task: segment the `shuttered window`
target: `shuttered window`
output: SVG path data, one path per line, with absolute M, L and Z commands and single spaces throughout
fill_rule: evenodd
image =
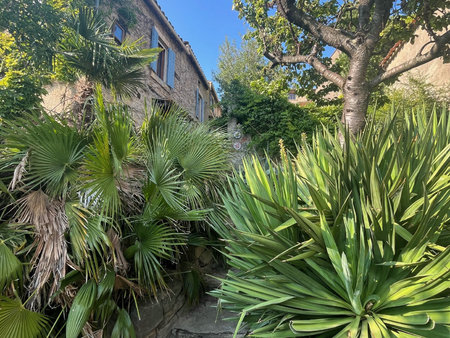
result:
M 168 50 L 168 54 L 167 73 L 167 84 L 172 88 L 174 88 L 175 72 L 175 54 L 172 49 L 169 48 Z
M 172 49 L 167 47 L 165 43 L 161 40 L 155 27 L 152 28 L 151 42 L 150 47 L 153 48 L 160 48 L 161 50 L 158 56 L 157 60 L 151 63 L 151 67 L 156 74 L 172 88 L 174 88 L 175 80 L 175 63 L 176 57 L 175 53 Z
M 151 35 L 151 39 L 150 48 L 157 48 L 159 39 L 158 33 L 155 26 L 153 26 L 152 29 Z M 151 67 L 156 73 L 157 69 L 157 60 L 155 60 L 155 61 L 151 63 Z
M 195 96 L 196 94 L 196 98 L 195 113 L 195 117 L 198 118 L 199 118 L 199 90 L 197 87 L 196 91 Z
M 125 31 L 118 23 L 114 23 L 113 28 L 113 34 L 115 41 L 119 44 L 121 44 L 122 43 L 124 39 Z
M 200 122 L 203 122 L 204 120 L 204 113 L 205 103 L 203 99 L 201 97 L 201 107 Z

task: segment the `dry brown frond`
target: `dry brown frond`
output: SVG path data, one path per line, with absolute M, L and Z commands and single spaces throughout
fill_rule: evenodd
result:
M 124 170 L 122 177 L 118 181 L 119 192 L 119 196 L 124 207 L 126 213 L 135 214 L 141 214 L 145 201 L 142 191 L 146 175 L 146 172 L 144 168 L 136 166 L 128 165 Z
M 139 286 L 139 285 L 132 282 L 126 278 L 122 276 L 118 275 L 116 275 L 114 289 L 115 291 L 122 290 L 131 290 L 135 292 L 139 297 L 142 297 L 145 293 L 145 289 Z
M 21 183 L 23 175 L 26 173 L 26 167 L 25 169 L 28 159 L 29 153 L 27 152 L 15 169 L 14 172 L 13 178 L 10 183 L 8 189 L 9 191 L 13 191 L 19 183 Z
M 49 291 L 49 296 L 53 294 L 59 286 L 60 279 L 65 276 L 65 272 L 67 256 L 67 245 L 64 234 L 68 227 L 68 222 L 64 207 L 64 202 L 57 200 L 50 199 L 41 189 L 37 191 L 33 191 L 22 198 L 18 202 L 19 208 L 16 216 L 19 223 L 32 224 L 35 228 L 35 239 L 34 243 L 36 246 L 35 252 L 31 260 L 32 268 L 31 282 L 29 286 L 29 291 L 32 296 L 32 298 L 28 304 L 31 309 L 35 309 L 40 308 L 45 284 L 53 275 L 53 282 Z
M 114 270 L 120 272 L 121 274 L 125 274 L 129 267 L 129 265 L 125 257 L 121 248 L 120 241 L 120 236 L 111 228 L 107 231 L 107 235 L 111 243 L 114 250 Z
M 78 288 L 72 285 L 68 285 L 58 295 L 55 299 L 55 303 L 56 303 L 64 307 L 69 308 L 71 307 L 75 297 L 78 291 Z

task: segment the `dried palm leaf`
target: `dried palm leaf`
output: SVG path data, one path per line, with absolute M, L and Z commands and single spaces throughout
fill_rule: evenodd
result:
M 122 274 L 125 274 L 129 267 L 129 265 L 125 257 L 121 248 L 120 241 L 120 236 L 111 228 L 107 231 L 107 235 L 112 245 L 112 247 L 114 251 L 114 270 L 117 271 Z
M 145 168 L 134 166 L 128 165 L 124 170 L 122 177 L 118 179 L 117 183 L 119 190 L 119 196 L 123 206 L 126 213 L 133 214 L 141 214 L 145 203 L 145 199 L 142 190 L 146 177 L 146 172 Z
M 15 169 L 14 171 L 13 178 L 10 183 L 8 190 L 11 191 L 15 190 L 16 186 L 20 183 L 22 182 L 22 178 L 26 172 L 26 167 L 25 169 L 28 159 L 29 153 L 27 152 Z
M 58 287 L 61 279 L 65 276 L 67 255 L 67 245 L 64 234 L 68 227 L 68 222 L 64 207 L 64 202 L 50 198 L 41 190 L 33 191 L 22 198 L 18 201 L 19 207 L 16 220 L 20 223 L 31 224 L 35 226 L 35 241 L 36 249 L 31 261 L 33 272 L 29 288 L 29 292 L 33 295 L 28 305 L 32 309 L 41 307 L 41 298 L 45 284 L 53 275 L 53 281 L 49 291 L 49 295 L 53 294 Z

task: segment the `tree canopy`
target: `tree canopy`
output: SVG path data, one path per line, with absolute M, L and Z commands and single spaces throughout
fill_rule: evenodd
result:
M 363 128 L 370 95 L 381 83 L 395 79 L 400 74 L 441 56 L 449 56 L 450 31 L 446 30 L 449 24 L 450 2 L 443 0 L 411 1 L 381 0 L 362 0 L 358 1 L 316 0 L 309 1 L 299 0 L 234 0 L 234 7 L 240 14 L 254 29 L 249 35 L 257 40 L 261 52 L 271 61 L 273 66 L 279 65 L 287 66 L 301 75 L 301 83 L 310 93 L 322 89 L 324 83 L 330 83 L 344 94 L 344 105 L 342 119 L 352 131 L 356 132 Z M 381 62 L 397 41 L 414 41 L 414 32 L 419 28 L 424 29 L 430 38 L 417 55 L 412 55 L 410 60 L 394 68 L 387 70 Z M 333 48 L 339 50 L 348 60 L 347 64 L 333 65 L 330 58 L 326 57 Z

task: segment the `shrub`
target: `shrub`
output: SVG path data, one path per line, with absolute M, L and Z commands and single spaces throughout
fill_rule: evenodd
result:
M 114 325 L 113 336 L 134 336 L 134 330 L 127 312 L 138 296 L 153 294 L 159 289 L 166 287 L 166 269 L 180 262 L 190 233 L 202 228 L 213 204 L 229 167 L 228 153 L 224 133 L 210 131 L 206 125 L 188 122 L 186 113 L 174 106 L 165 110 L 156 105 L 152 106 L 140 131 L 136 131 L 126 106 L 119 104 L 105 104 L 100 93 L 93 105 L 97 117 L 89 127 L 85 125 L 79 130 L 71 126 L 71 122 L 44 114 L 38 117 L 30 115 L 3 122 L 0 134 L 0 257 L 0 332 L 6 332 L 8 337 L 33 337 L 48 334 L 48 323 L 55 321 L 52 330 L 66 329 L 66 337 L 89 335 L 90 330 L 101 330 L 109 323 Z M 58 319 L 67 318 L 66 324 Z
M 408 336 L 445 337 L 450 336 L 450 248 L 448 239 L 450 210 L 450 132 L 449 113 L 444 111 L 438 119 L 436 112 L 428 120 L 423 112 L 407 116 L 400 125 L 393 116 L 380 127 L 371 121 L 362 134 L 354 138 L 344 131 L 345 147 L 341 146 L 338 135 L 333 136 L 326 130 L 316 134 L 311 145 L 304 143 L 294 159 L 282 149 L 281 163 L 270 162 L 266 171 L 259 160 L 253 158 L 244 162 L 244 170 L 230 181 L 230 192 L 224 196 L 224 212 L 215 214 L 213 226 L 226 242 L 226 254 L 231 268 L 220 289 L 212 293 L 220 299 L 220 306 L 240 314 L 236 333 L 243 320 L 249 324 L 252 337 L 268 337 L 319 336 L 324 337 L 404 337 Z

